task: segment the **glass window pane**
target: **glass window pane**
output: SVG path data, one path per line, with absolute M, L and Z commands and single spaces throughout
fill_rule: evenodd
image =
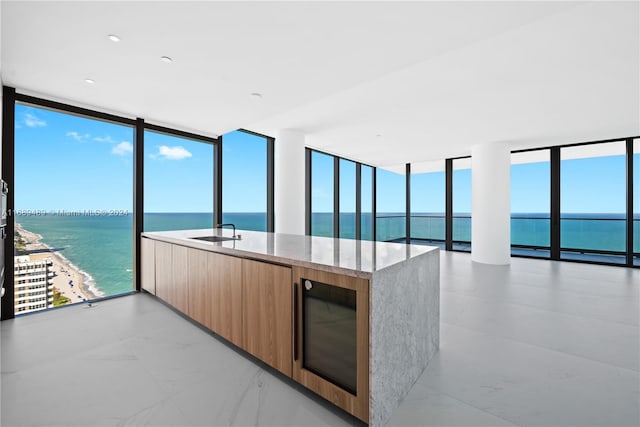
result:
M 15 195 L 15 267 L 14 282 L 16 315 L 58 306 L 133 291 L 132 261 L 133 189 L 133 131 L 131 127 L 18 104 L 15 109 L 15 188 L 8 189 Z
M 512 254 L 541 257 L 550 257 L 550 150 L 538 150 L 519 153 L 511 154 L 511 235 Z
M 373 168 L 362 164 L 361 171 L 361 240 L 372 240 L 373 232 L 373 200 L 372 196 L 373 192 Z
M 381 241 L 404 241 L 406 233 L 405 217 L 406 201 L 405 197 L 406 189 L 405 175 L 378 168 L 377 167 L 376 188 L 376 200 L 377 204 L 376 209 L 376 240 Z
M 618 142 L 561 148 L 561 258 L 618 263 L 625 263 L 626 231 L 625 219 L 626 203 L 625 142 Z
M 214 168 L 212 144 L 149 131 L 145 131 L 144 176 L 144 231 L 153 231 L 190 229 L 213 228 L 213 186 Z
M 333 214 L 334 202 L 333 198 L 334 174 L 334 160 L 333 156 L 328 155 L 314 151 L 312 151 L 311 160 L 312 164 L 311 189 L 311 208 L 312 212 L 311 225 L 311 234 L 317 236 L 333 237 Z
M 445 207 L 446 203 L 445 192 L 445 161 L 440 161 L 421 164 L 412 164 L 412 171 L 419 171 L 411 175 L 411 243 L 422 243 L 440 246 L 444 249 L 445 235 Z
M 340 166 L 340 225 L 339 229 L 341 238 L 346 238 L 355 239 L 356 207 L 356 185 L 355 181 L 356 169 L 356 163 L 341 158 L 339 162 Z
M 471 159 L 469 158 L 453 159 L 453 244 L 453 250 L 471 251 Z
M 640 139 L 635 139 L 633 143 L 634 149 L 634 157 L 633 161 L 634 163 L 633 190 L 634 188 L 633 197 L 634 201 L 633 205 L 634 219 L 633 217 L 634 231 L 634 242 L 633 246 L 634 258 L 634 265 L 640 265 Z
M 223 190 L 222 195 L 223 223 L 233 223 L 238 229 L 262 231 L 266 231 L 267 227 L 266 211 L 267 207 L 267 139 L 263 137 L 240 131 L 234 131 L 223 136 L 222 175 Z

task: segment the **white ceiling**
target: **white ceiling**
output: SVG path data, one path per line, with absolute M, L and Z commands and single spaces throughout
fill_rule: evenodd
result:
M 471 145 L 502 140 L 517 148 L 602 139 L 640 134 L 640 10 L 638 2 L 189 2 L 43 2 L 3 0 L 0 71 L 3 83 L 28 93 L 208 135 L 222 134 L 241 127 L 276 136 L 278 129 L 295 128 L 305 132 L 307 145 L 377 166 L 387 167 L 469 154 Z M 163 54 L 175 59 L 170 65 L 158 60 Z M 106 35 L 117 34 L 123 40 L 113 44 Z M 262 100 L 250 96 L 252 92 L 262 93 Z M 85 77 L 97 81 L 92 85 L 85 83 Z

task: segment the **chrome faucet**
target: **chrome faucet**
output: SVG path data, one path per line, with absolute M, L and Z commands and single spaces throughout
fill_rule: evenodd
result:
M 221 228 L 225 226 L 231 226 L 233 229 L 233 233 L 232 238 L 235 239 L 239 239 L 240 237 L 241 236 L 236 236 L 236 229 L 235 224 L 229 223 L 225 224 L 218 224 L 217 223 L 216 228 Z

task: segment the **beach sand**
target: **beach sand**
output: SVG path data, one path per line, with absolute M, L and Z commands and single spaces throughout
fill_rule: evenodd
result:
M 39 260 L 49 258 L 53 261 L 52 271 L 55 275 L 53 279 L 54 287 L 58 290 L 73 303 L 95 299 L 99 297 L 89 290 L 83 273 L 62 256 L 45 244 L 40 242 L 41 236 L 24 229 L 20 225 L 16 223 L 15 228 L 15 232 L 21 236 L 26 242 L 25 248 L 26 250 L 25 255 L 28 254 L 32 260 Z

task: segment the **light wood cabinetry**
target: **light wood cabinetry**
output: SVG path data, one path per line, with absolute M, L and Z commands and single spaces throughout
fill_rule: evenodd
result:
M 188 257 L 189 249 L 182 246 L 174 245 L 172 249 L 172 279 L 170 289 L 171 300 L 168 302 L 180 311 L 184 313 L 188 313 Z
M 293 276 L 296 298 L 295 304 L 297 305 L 295 312 L 297 326 L 292 376 L 296 381 L 365 422 L 369 422 L 369 284 L 368 280 L 305 268 L 293 267 Z M 356 394 L 352 394 L 304 367 L 303 324 L 303 317 L 302 278 L 316 282 L 320 282 L 341 288 L 350 289 L 356 291 L 356 375 L 357 387 Z
M 188 312 L 188 264 L 187 262 L 188 248 L 159 241 L 155 243 L 156 289 L 156 295 L 166 302 L 184 313 Z
M 369 280 L 306 268 L 282 266 L 143 238 L 142 287 L 209 329 L 363 421 L 369 421 Z M 341 341 L 350 346 L 355 346 L 356 392 L 352 393 L 304 367 L 303 322 L 303 297 L 301 278 L 355 291 L 355 325 L 349 334 L 337 331 L 338 343 L 345 336 L 347 341 Z M 314 358 L 323 357 L 318 351 L 312 350 Z M 355 344 L 352 336 L 355 329 Z M 333 330 L 328 334 L 333 338 Z
M 190 318 L 211 329 L 211 288 L 209 285 L 209 253 L 204 251 L 190 249 L 188 256 L 188 309 L 187 313 Z
M 285 374 L 291 377 L 292 367 L 292 285 L 291 268 L 249 260 L 242 260 L 242 270 L 243 276 L 242 287 L 243 349 Z
M 236 345 L 242 346 L 242 259 L 195 249 L 189 249 L 188 258 L 188 289 L 188 315 L 192 318 Z
M 141 238 L 141 288 L 154 295 L 156 294 L 155 267 L 155 241 L 147 238 Z
M 156 291 L 156 296 L 166 302 L 170 304 L 170 290 L 172 278 L 172 249 L 173 245 L 165 242 L 157 241 L 155 243 L 155 266 L 156 270 L 155 277 L 156 281 L 155 285 Z

